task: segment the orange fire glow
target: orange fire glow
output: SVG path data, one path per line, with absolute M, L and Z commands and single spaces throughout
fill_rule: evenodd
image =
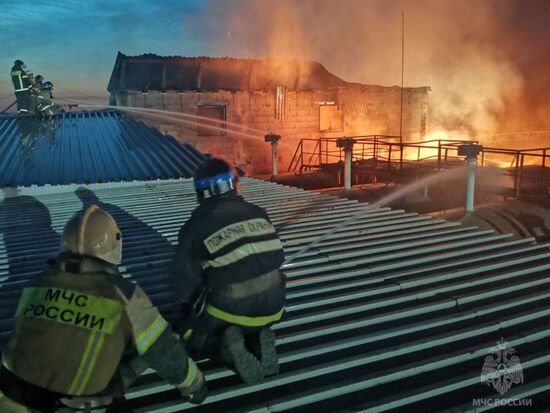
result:
M 341 2 L 330 0 L 281 0 L 274 2 L 270 0 L 236 1 L 224 9 L 212 1 L 210 11 L 216 14 L 223 29 L 213 51 L 217 55 L 256 57 L 294 58 L 319 61 L 344 80 L 373 84 L 393 85 L 401 83 L 401 10 L 405 12 L 405 86 L 432 86 L 428 116 L 429 139 L 443 129 L 448 136 L 460 135 L 463 140 L 483 140 L 500 131 L 517 130 L 550 129 L 549 100 L 539 91 L 549 91 L 550 61 L 543 46 L 531 40 L 540 37 L 537 24 L 547 24 L 542 16 L 535 24 L 520 19 L 532 19 L 550 10 L 550 5 L 528 16 L 524 2 L 508 1 L 379 0 L 348 0 Z M 194 15 L 193 22 L 185 22 L 198 27 L 210 27 Z M 513 24 L 509 19 L 518 19 L 518 25 Z M 550 147 L 550 137 L 544 142 Z M 210 19 L 207 12 L 203 18 Z

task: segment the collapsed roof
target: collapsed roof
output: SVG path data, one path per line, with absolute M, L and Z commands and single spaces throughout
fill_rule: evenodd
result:
M 291 59 L 286 60 L 270 59 L 263 60 L 251 59 L 168 56 L 160 56 L 153 54 L 146 54 L 138 56 L 126 56 L 119 51 L 107 89 L 111 93 L 122 90 L 159 91 L 173 90 L 178 91 L 196 90 L 201 91 L 238 90 L 252 91 L 259 90 L 272 90 L 279 86 L 285 86 L 290 90 L 317 90 L 344 86 L 349 84 L 331 73 L 321 63 Z

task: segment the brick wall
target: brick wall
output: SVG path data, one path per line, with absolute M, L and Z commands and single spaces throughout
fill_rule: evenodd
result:
M 165 133 L 176 137 L 181 141 L 195 145 L 200 151 L 224 158 L 245 170 L 249 175 L 271 173 L 271 149 L 269 144 L 264 142 L 264 135 L 268 133 L 280 134 L 282 138 L 279 144 L 279 171 L 285 171 L 301 138 L 334 137 L 374 134 L 399 135 L 400 91 L 399 87 L 389 87 L 356 85 L 338 89 L 313 91 L 287 91 L 283 119 L 276 119 L 276 91 L 165 92 L 153 92 L 145 93 L 133 91 L 114 94 L 118 105 L 134 107 L 158 109 L 190 115 L 196 115 L 198 105 L 226 105 L 227 127 L 225 131 L 212 130 L 212 136 L 198 136 L 194 118 L 168 114 L 164 116 L 150 115 L 138 117 Z M 403 136 L 409 140 L 417 140 L 425 135 L 429 88 L 404 89 L 403 102 Z M 334 131 L 320 132 L 320 104 L 336 104 L 342 115 L 342 129 Z

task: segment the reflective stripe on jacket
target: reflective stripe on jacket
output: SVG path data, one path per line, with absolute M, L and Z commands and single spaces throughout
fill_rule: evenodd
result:
M 23 292 L 17 309 L 15 331 L 3 354 L 3 365 L 21 380 L 51 391 L 71 395 L 93 395 L 104 390 L 114 375 L 125 349 L 134 347 L 150 367 L 172 384 L 177 385 L 186 380 L 190 373 L 188 357 L 183 347 L 171 332 L 170 327 L 140 287 L 123 279 L 119 276 L 115 267 L 95 259 L 62 254 L 52 266 L 40 276 L 33 277 Z
M 14 86 L 15 92 L 20 92 L 29 90 L 31 86 L 31 82 L 28 75 L 26 71 L 20 68 L 14 66 L 11 71 L 12 82 Z

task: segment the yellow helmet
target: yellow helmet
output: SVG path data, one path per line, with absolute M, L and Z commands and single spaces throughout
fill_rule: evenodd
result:
M 121 263 L 122 255 L 122 241 L 120 231 L 113 217 L 98 206 L 94 204 L 79 212 L 74 215 L 65 226 L 63 234 L 63 250 L 69 252 L 81 255 L 87 255 L 95 257 L 116 265 Z

